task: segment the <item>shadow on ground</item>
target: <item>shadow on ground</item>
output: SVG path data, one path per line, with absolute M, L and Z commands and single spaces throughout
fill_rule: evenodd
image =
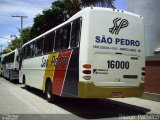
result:
M 88 119 L 92 119 L 109 118 L 125 116 L 141 115 L 145 115 L 146 113 L 150 111 L 150 109 L 145 108 L 133 105 L 120 102 L 108 99 L 80 99 L 62 98 L 56 103 L 52 103 L 70 112 L 79 117 Z M 27 91 L 32 93 L 44 99 L 45 99 L 44 94 L 39 90 L 31 87 L 27 87 L 27 89 L 24 87 L 21 88 L 28 90 Z
M 18 82 L 20 81 L 18 79 L 12 80 L 10 81 L 9 79 L 2 77 L 2 78 L 11 83 L 16 84 L 22 84 Z

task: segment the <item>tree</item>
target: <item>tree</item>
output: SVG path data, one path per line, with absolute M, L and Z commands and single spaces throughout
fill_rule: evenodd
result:
M 63 1 L 67 9 L 67 11 L 69 15 L 69 17 L 70 17 L 76 13 L 81 10 L 81 8 L 79 0 L 65 0 Z
M 2 54 L 6 54 L 12 51 L 11 49 L 7 47 L 7 48 L 4 49 Z
M 81 10 L 81 8 L 89 6 L 93 6 L 97 7 L 95 6 L 102 7 L 115 8 L 114 5 L 113 6 L 115 0 L 64 0 L 64 2 L 66 6 L 66 7 L 69 11 L 70 15 L 73 15 L 80 10 Z
M 8 48 L 8 49 L 13 50 L 20 47 L 20 39 L 18 37 L 14 37 L 16 38 L 14 39 L 9 43 Z
M 23 40 L 23 44 L 24 44 L 34 38 L 33 37 L 33 36 L 31 32 L 31 27 L 26 27 L 28 28 L 24 28 L 22 31 Z
M 66 9 L 64 3 L 65 2 L 57 1 L 55 2 L 53 2 L 51 8 L 43 11 L 42 14 L 38 14 L 34 19 L 34 23 L 31 29 L 32 38 L 33 38 L 43 33 L 56 26 L 60 24 L 66 20 L 66 15 L 65 13 Z

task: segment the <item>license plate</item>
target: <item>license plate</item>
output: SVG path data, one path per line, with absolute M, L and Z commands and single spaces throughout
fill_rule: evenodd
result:
M 124 96 L 122 92 L 113 92 L 112 95 L 113 98 L 123 98 Z

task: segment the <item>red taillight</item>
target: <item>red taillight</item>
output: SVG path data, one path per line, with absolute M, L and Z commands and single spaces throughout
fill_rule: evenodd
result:
M 145 67 L 142 67 L 142 71 L 141 75 L 144 76 L 145 76 Z
M 145 72 L 142 72 L 141 75 L 144 76 L 145 76 Z
M 86 74 L 91 74 L 91 70 L 83 70 L 83 73 Z

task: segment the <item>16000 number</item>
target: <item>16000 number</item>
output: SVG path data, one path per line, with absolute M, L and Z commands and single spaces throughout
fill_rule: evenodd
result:
M 108 64 L 108 68 L 115 69 L 113 68 L 120 69 L 129 69 L 129 61 L 120 61 L 108 60 L 107 63 Z

